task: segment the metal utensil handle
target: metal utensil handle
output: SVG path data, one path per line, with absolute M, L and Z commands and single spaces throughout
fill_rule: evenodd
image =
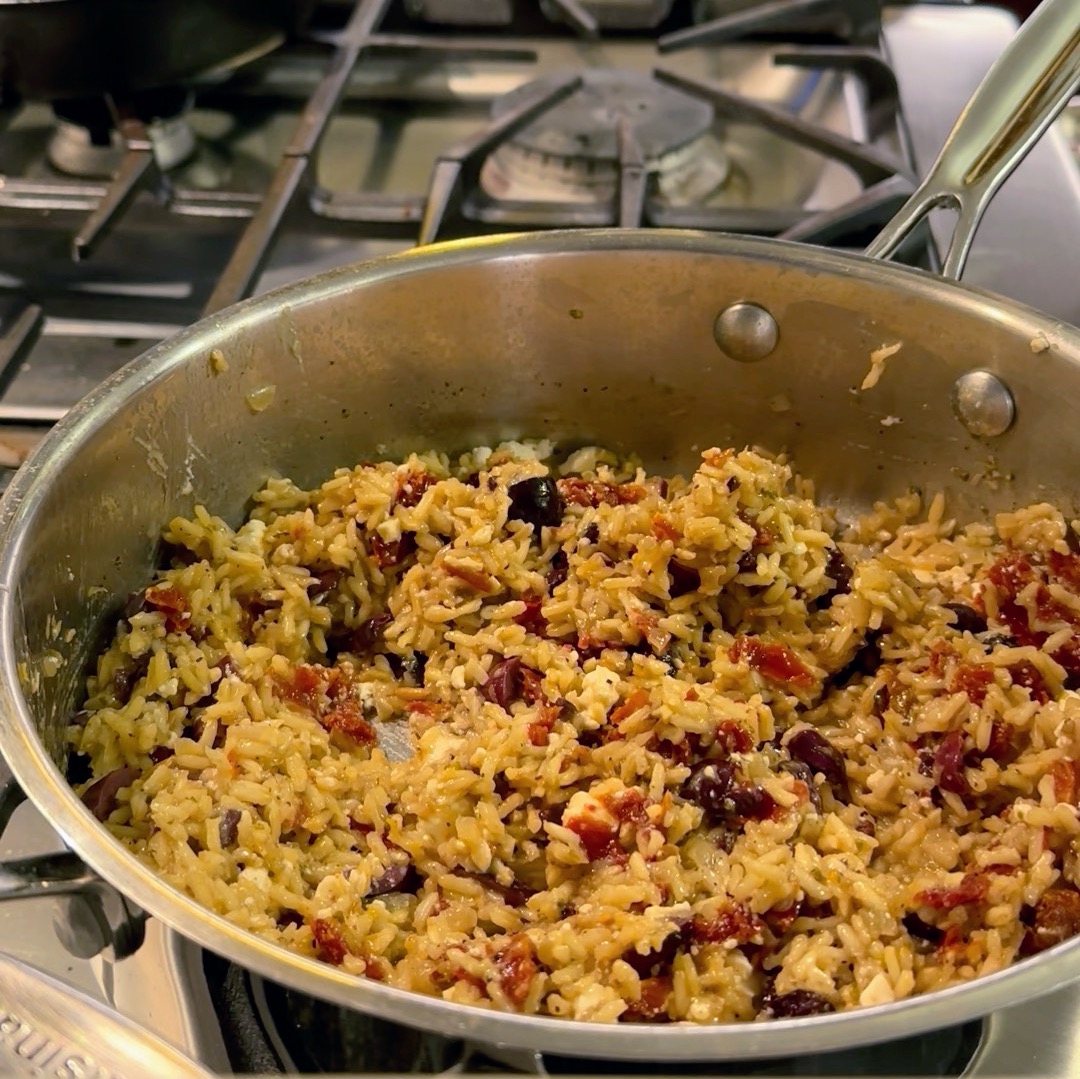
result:
M 211 1079 L 210 1073 L 175 1048 L 113 1010 L 39 970 L 13 958 L 0 955 L 0 1074 L 13 1076 L 70 1075 L 106 1076 L 110 1079 Z
M 957 210 L 958 217 L 942 269 L 945 277 L 957 279 L 962 273 L 976 228 L 995 192 L 1055 119 L 1080 84 L 1080 4 L 1075 0 L 1043 0 L 984 78 L 973 97 L 960 116 L 928 175 L 884 230 L 865 251 L 871 257 L 888 258 L 912 230 L 931 210 L 943 206 Z

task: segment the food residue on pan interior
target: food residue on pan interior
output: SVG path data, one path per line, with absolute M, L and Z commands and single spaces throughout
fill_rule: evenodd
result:
M 245 402 L 252 413 L 261 413 L 271 406 L 276 395 L 276 386 L 272 384 L 267 384 L 252 391 L 245 396 Z
M 843 528 L 785 461 L 760 452 L 708 449 L 691 477 L 659 477 L 595 448 L 557 459 L 543 442 L 476 450 L 453 462 L 435 453 L 341 470 L 312 492 L 276 479 L 256 494 L 250 518 L 236 531 L 204 509 L 167 525 L 170 565 L 130 600 L 69 730 L 73 782 L 96 817 L 167 882 L 246 930 L 355 974 L 455 1002 L 590 1021 L 731 1021 L 803 1016 L 890 1002 L 981 976 L 1064 941 L 1080 928 L 1080 635 L 1080 557 L 1060 511 L 1042 503 L 961 528 L 947 518 L 943 501 L 906 496 Z M 377 746 L 381 725 L 409 725 L 415 756 L 391 762 Z
M 897 342 L 890 345 L 885 345 L 870 352 L 870 367 L 860 386 L 860 390 L 868 390 L 877 385 L 884 372 L 887 360 L 902 348 L 904 342 Z

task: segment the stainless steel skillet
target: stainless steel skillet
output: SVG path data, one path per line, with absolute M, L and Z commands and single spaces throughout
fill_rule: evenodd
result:
M 0 748 L 23 788 L 89 865 L 133 902 L 195 941 L 282 983 L 387 1018 L 473 1039 L 582 1056 L 678 1061 L 794 1055 L 889 1038 L 964 1020 L 1048 990 L 1080 974 L 1080 938 L 994 976 L 934 995 L 849 1013 L 748 1025 L 653 1028 L 575 1024 L 464 1007 L 358 980 L 249 936 L 163 884 L 104 831 L 69 788 L 61 773 L 64 725 L 79 703 L 84 667 L 123 596 L 149 579 L 162 523 L 200 502 L 237 521 L 249 496 L 273 470 L 308 484 L 345 462 L 427 446 L 455 449 L 522 434 L 633 449 L 655 468 L 682 469 L 707 445 L 753 443 L 788 449 L 825 496 L 852 510 L 915 485 L 946 490 L 955 513 L 976 518 L 1006 505 L 1046 498 L 1077 510 L 1075 401 L 1080 401 L 1080 332 L 1009 301 L 879 261 L 766 240 L 672 232 L 596 231 L 460 242 L 344 269 L 237 306 L 207 319 L 139 358 L 73 409 L 14 480 L 0 508 Z M 1074 0 L 1047 0 L 990 76 L 923 190 L 872 252 L 884 255 L 930 203 L 952 201 L 961 207 L 959 236 L 945 266 L 958 273 L 979 212 L 1005 174 L 1064 102 L 1080 73 L 1080 21 Z M 859 391 L 875 349 L 900 344 L 874 389 Z M 229 361 L 226 372 L 208 360 L 215 348 Z

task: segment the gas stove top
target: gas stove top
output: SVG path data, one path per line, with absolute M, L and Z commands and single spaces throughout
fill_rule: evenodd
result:
M 9 471 L 73 403 L 134 355 L 209 310 L 323 270 L 438 239 L 521 230 L 599 226 L 686 227 L 772 235 L 860 250 L 889 217 L 933 159 L 961 106 L 1017 27 L 1013 17 L 999 10 L 938 4 L 877 8 L 877 4 L 650 0 L 543 0 L 536 6 L 501 0 L 364 0 L 356 5 L 325 0 L 307 37 L 227 77 L 116 101 L 10 104 L 0 112 L 0 469 Z M 975 1023 L 891 1045 L 792 1061 L 695 1067 L 579 1061 L 450 1041 L 324 1006 L 230 966 L 121 906 L 104 912 L 78 897 L 0 902 L 0 947 L 105 1000 L 220 1073 L 463 1072 L 927 1076 L 1080 1075 L 1080 990 L 1067 990 Z M 1074 265 L 1080 245 L 1080 172 L 1064 131 L 1052 131 L 1000 192 L 976 241 L 964 279 L 1080 324 Z M 28 858 L 63 847 L 30 805 L 22 805 L 1 837 L 3 858 Z M 931 269 L 949 222 L 937 221 L 903 257 Z

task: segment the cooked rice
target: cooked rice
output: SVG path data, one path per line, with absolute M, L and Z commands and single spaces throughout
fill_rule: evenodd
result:
M 1080 719 L 1080 563 L 1061 512 L 1040 504 L 962 528 L 912 495 L 842 529 L 785 462 L 757 452 L 707 451 L 693 477 L 660 479 L 595 448 L 553 463 L 551 446 L 513 444 L 451 460 L 434 453 L 340 471 L 314 492 L 275 479 L 256 495 L 250 518 L 236 531 L 201 507 L 166 529 L 172 564 L 130 606 L 89 682 L 89 702 L 69 727 L 73 761 L 93 777 L 76 787 L 118 838 L 173 886 L 248 931 L 357 974 L 456 1002 L 591 1021 L 662 1020 L 721 1022 L 845 1009 L 892 1001 L 984 975 L 1080 929 L 1077 796 Z M 416 756 L 393 762 L 371 740 L 407 726 Z

